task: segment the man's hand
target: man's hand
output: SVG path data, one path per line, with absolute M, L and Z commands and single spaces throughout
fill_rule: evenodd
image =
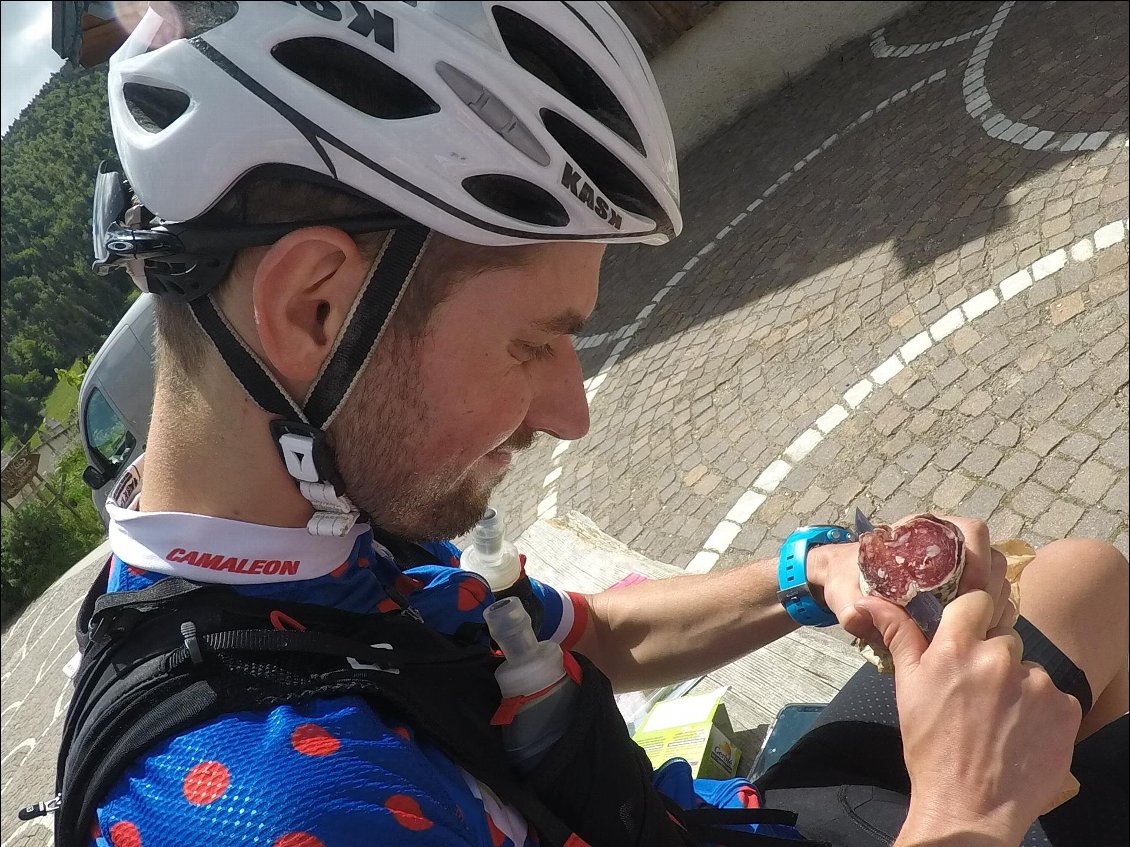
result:
M 1078 700 L 1059 691 L 1041 666 L 1021 661 L 1023 643 L 1010 625 L 993 627 L 999 613 L 994 597 L 981 590 L 971 590 L 956 598 L 944 611 L 938 633 L 931 644 L 903 608 L 877 597 L 867 597 L 857 604 L 857 613 L 880 633 L 894 660 L 896 695 L 905 758 L 912 785 L 911 806 L 901 843 L 914 844 L 913 833 L 931 833 L 934 838 L 950 834 L 960 842 L 965 835 L 990 836 L 990 843 L 1017 844 L 1029 826 L 1056 796 L 1068 775 L 1074 741 L 1082 718 Z
M 858 544 L 823 545 L 810 551 L 808 566 L 809 581 L 813 585 L 815 598 L 836 614 L 842 627 L 851 634 L 875 647 L 883 643 L 881 634 L 866 616 L 857 609 L 857 604 L 864 596 L 859 588 Z M 959 588 L 959 594 L 975 590 L 984 591 L 994 598 L 994 609 L 991 627 L 1012 625 L 1015 621 L 1015 612 L 1010 601 L 1010 587 L 1005 577 L 1006 563 L 1003 555 L 991 549 L 988 527 L 983 521 L 967 518 L 942 516 L 961 530 L 965 540 L 965 565 Z

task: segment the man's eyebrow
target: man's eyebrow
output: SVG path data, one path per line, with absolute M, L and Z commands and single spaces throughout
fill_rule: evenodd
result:
M 548 319 L 534 321 L 534 327 L 549 334 L 560 335 L 574 335 L 581 332 L 585 324 L 586 319 L 579 314 L 570 310 Z

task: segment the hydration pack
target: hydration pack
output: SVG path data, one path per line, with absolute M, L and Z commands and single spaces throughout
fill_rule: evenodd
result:
M 573 653 L 581 670 L 581 689 L 571 726 L 531 774 L 520 775 L 507 763 L 499 727 L 490 724 L 501 698 L 493 672 L 502 659 L 476 640 L 446 636 L 425 625 L 412 608 L 377 614 L 357 614 L 321 606 L 248 597 L 222 585 L 204 585 L 170 577 L 135 592 L 106 593 L 108 566 L 91 588 L 78 616 L 77 634 L 82 656 L 59 750 L 55 799 L 23 810 L 22 819 L 54 811 L 55 847 L 85 847 L 97 808 L 127 769 L 159 742 L 226 713 L 266 709 L 310 699 L 351 695 L 364 697 L 376 711 L 405 723 L 524 816 L 546 847 L 685 847 L 702 844 L 798 847 L 812 842 L 734 830 L 735 823 L 794 824 L 795 814 L 767 809 L 683 809 L 654 789 L 650 761 L 629 736 L 606 677 L 585 656 Z

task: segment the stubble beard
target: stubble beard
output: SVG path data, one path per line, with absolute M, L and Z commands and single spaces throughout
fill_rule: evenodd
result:
M 470 467 L 459 467 L 457 461 L 425 472 L 419 467 L 422 439 L 420 434 L 433 418 L 433 412 L 418 391 L 418 369 L 409 356 L 386 355 L 369 365 L 330 429 L 330 443 L 348 495 L 376 527 L 410 541 L 447 540 L 469 531 L 485 512 L 492 492 L 505 477 L 506 469 L 487 474 L 478 462 Z M 519 432 L 511 436 L 500 448 L 517 452 L 534 444 L 535 432 Z

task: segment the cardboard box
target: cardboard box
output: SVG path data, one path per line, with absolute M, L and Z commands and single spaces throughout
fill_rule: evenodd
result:
M 710 693 L 685 696 L 656 704 L 632 737 L 644 750 L 656 769 L 669 759 L 682 758 L 689 762 L 694 778 L 728 779 L 737 775 L 742 751 L 732 741 L 733 731 L 721 700 L 727 689 L 721 688 Z

